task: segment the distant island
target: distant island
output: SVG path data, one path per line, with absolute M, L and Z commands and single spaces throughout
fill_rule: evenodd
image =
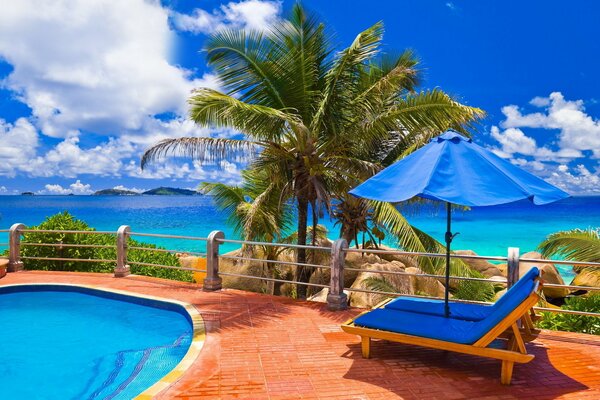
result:
M 200 193 L 196 191 L 187 189 L 176 188 L 166 187 L 161 187 L 153 189 L 140 193 L 126 190 L 118 189 L 106 189 L 100 190 L 95 192 L 94 195 L 102 195 L 125 196 L 148 195 L 199 195 Z
M 21 195 L 26 196 L 33 196 L 36 195 L 32 192 L 22 192 Z

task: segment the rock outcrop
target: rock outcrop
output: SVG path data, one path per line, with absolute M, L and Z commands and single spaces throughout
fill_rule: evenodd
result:
M 586 267 L 588 268 L 580 269 L 579 273 L 575 276 L 570 285 L 579 286 L 600 287 L 600 267 Z
M 462 259 L 468 266 L 474 270 L 479 272 L 484 276 L 488 278 L 495 276 L 501 276 L 503 275 L 500 269 L 495 265 L 491 263 L 486 260 L 480 259 Z M 470 250 L 458 250 L 454 252 L 459 255 L 463 255 L 476 256 L 477 255 L 474 251 Z
M 556 267 L 550 263 L 542 263 L 520 262 L 519 269 L 519 277 L 523 276 L 528 270 L 535 266 L 539 268 L 542 272 L 542 277 L 544 282 L 550 284 L 557 284 L 564 285 L 565 283 Z M 546 297 L 555 298 L 564 298 L 570 293 L 569 289 L 561 288 L 544 287 L 543 292 Z M 529 252 L 521 255 L 521 258 L 538 259 L 543 259 L 542 255 L 538 252 Z

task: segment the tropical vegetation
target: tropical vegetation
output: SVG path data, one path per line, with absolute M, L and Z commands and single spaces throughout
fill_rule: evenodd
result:
M 563 313 L 542 312 L 542 318 L 538 324 L 541 328 L 557 330 L 577 332 L 600 335 L 600 318 L 592 316 L 587 316 Z M 565 310 L 600 313 L 600 294 L 593 294 L 587 297 L 571 297 L 566 299 L 565 303 L 561 308 Z
M 440 251 L 444 246 L 408 223 L 400 211 L 391 204 L 354 199 L 346 194 L 349 190 L 387 165 L 415 150 L 448 127 L 465 132 L 484 114 L 480 109 L 463 105 L 439 89 L 416 91 L 422 75 L 417 58 L 410 50 L 395 55 L 382 52 L 383 24 L 379 22 L 360 33 L 347 48 L 336 52 L 333 33 L 297 3 L 289 17 L 265 31 L 234 29 L 219 30 L 208 39 L 204 47 L 208 63 L 219 77 L 223 91 L 199 87 L 190 98 L 190 119 L 202 126 L 233 129 L 244 134 L 243 138 L 185 137 L 164 140 L 147 150 L 141 161 L 142 169 L 155 160 L 171 155 L 192 157 L 202 163 L 217 165 L 224 159 L 248 160 L 248 171 L 241 186 L 228 188 L 223 185 L 205 186 L 205 190 L 212 191 L 223 208 L 229 209 L 246 240 L 278 240 L 290 220 L 284 217 L 292 211 L 295 217 L 297 244 L 306 244 L 310 225 L 315 227 L 320 216 L 326 213 L 339 221 L 341 237 L 358 242 L 358 233 L 366 233 L 374 245 L 386 232 L 396 238 L 402 249 L 418 251 Z M 443 264 L 424 257 L 420 262 L 425 270 L 439 273 Z M 298 266 L 296 280 L 307 282 L 311 272 L 310 268 Z M 307 250 L 297 249 L 296 259 L 299 264 L 307 263 Z M 463 264 L 455 262 L 456 273 L 469 273 Z M 305 297 L 306 288 L 299 284 L 298 297 Z M 240 202 L 231 202 L 233 194 Z
M 25 269 L 32 270 L 96 272 L 110 273 L 114 271 L 116 256 L 116 235 L 60 232 L 45 232 L 49 230 L 58 231 L 79 231 L 92 232 L 96 230 L 81 220 L 77 219 L 66 211 L 46 218 L 41 224 L 28 228 L 35 231 L 25 233 L 22 238 L 21 255 L 23 259 Z M 127 255 L 128 262 L 139 262 L 171 266 L 179 266 L 179 260 L 175 255 L 165 252 L 151 251 L 160 248 L 152 244 L 141 242 L 128 238 L 129 249 Z M 192 274 L 188 271 L 149 266 L 132 265 L 130 270 L 134 274 L 192 282 Z M 39 257 L 66 259 L 52 261 L 34 259 Z M 99 262 L 77 261 L 83 259 L 107 260 Z M 143 247 L 149 250 L 132 249 L 132 247 Z M 62 246 L 48 246 L 48 244 L 57 244 Z M 44 232 L 35 232 L 37 229 Z
M 561 258 L 567 260 L 585 262 L 600 262 L 600 229 L 590 228 L 586 229 L 576 229 L 557 232 L 548 236 L 539 246 L 540 253 L 546 258 Z M 570 314 L 561 314 L 546 312 L 540 324 L 542 328 L 572 331 L 595 334 L 600 334 L 600 318 Z M 600 292 L 594 292 L 585 296 L 568 297 L 561 308 L 566 310 L 591 312 L 600 313 Z M 594 266 L 577 265 L 572 267 L 579 277 L 586 276 L 589 281 L 600 282 L 600 267 Z

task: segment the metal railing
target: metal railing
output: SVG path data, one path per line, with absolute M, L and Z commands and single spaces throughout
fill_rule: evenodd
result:
M 213 231 L 206 237 L 134 232 L 125 224 L 115 231 L 73 231 L 28 229 L 22 224 L 15 224 L 9 229 L 0 231 L 8 233 L 9 261 L 8 272 L 14 272 L 23 269 L 23 260 L 71 261 L 115 263 L 114 272 L 115 277 L 123 277 L 130 274 L 130 265 L 172 269 L 194 272 L 206 272 L 206 277 L 203 282 L 203 290 L 210 291 L 222 289 L 222 277 L 248 278 L 268 282 L 286 283 L 328 290 L 327 299 L 328 308 L 332 310 L 341 310 L 348 307 L 348 292 L 368 293 L 389 296 L 401 296 L 406 294 L 373 290 L 361 288 L 344 287 L 344 272 L 352 272 L 422 278 L 443 279 L 443 275 L 374 269 L 345 267 L 346 256 L 351 253 L 398 256 L 440 258 L 446 254 L 419 252 L 410 252 L 392 249 L 360 249 L 350 248 L 344 239 L 334 240 L 331 247 L 226 239 L 222 231 Z M 281 265 L 298 268 L 321 269 L 330 273 L 329 284 L 245 274 L 230 271 L 226 272 L 220 271 L 219 260 L 227 260 Z M 518 280 L 520 263 L 573 265 L 600 267 L 600 263 L 542 259 L 520 258 L 519 248 L 509 248 L 506 256 L 487 256 L 452 254 L 451 258 L 468 260 L 503 261 L 507 263 L 507 278 L 497 279 L 461 276 L 451 276 L 452 281 L 469 281 L 489 283 L 495 285 L 505 285 L 508 289 Z M 276 247 L 282 250 L 292 250 L 303 249 L 327 254 L 328 262 L 322 264 L 260 258 L 255 256 L 220 254 L 220 245 L 226 243 L 253 246 Z M 60 257 L 44 257 L 26 256 L 21 253 L 21 246 L 33 246 L 63 248 L 114 248 L 116 252 L 116 259 L 95 259 Z M 206 269 L 167 265 L 128 260 L 129 250 L 169 253 L 180 253 L 206 257 Z M 110 235 L 115 237 L 115 245 L 22 242 L 21 237 L 27 233 L 86 234 Z M 128 239 L 133 236 L 198 241 L 206 242 L 206 252 L 135 246 L 127 246 Z M 600 291 L 600 287 L 566 285 L 545 283 L 544 288 L 560 288 L 572 291 Z M 600 313 L 596 313 L 543 307 L 536 307 L 538 311 L 600 317 Z M 454 300 L 465 302 L 487 304 L 492 303 L 466 300 Z M 411 297 L 437 298 L 430 296 L 421 296 L 410 294 Z

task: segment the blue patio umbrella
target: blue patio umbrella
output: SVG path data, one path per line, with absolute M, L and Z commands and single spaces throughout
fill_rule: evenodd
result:
M 449 316 L 448 294 L 450 267 L 450 246 L 455 235 L 451 231 L 451 205 L 474 206 L 488 206 L 509 203 L 524 199 L 528 199 L 537 205 L 550 203 L 569 197 L 567 193 L 497 156 L 492 152 L 472 142 L 472 140 L 450 129 L 432 140 L 426 145 L 383 170 L 349 192 L 357 197 L 393 203 L 401 202 L 416 197 L 447 202 L 447 230 L 445 235 L 446 249 L 446 276 L 445 315 Z

